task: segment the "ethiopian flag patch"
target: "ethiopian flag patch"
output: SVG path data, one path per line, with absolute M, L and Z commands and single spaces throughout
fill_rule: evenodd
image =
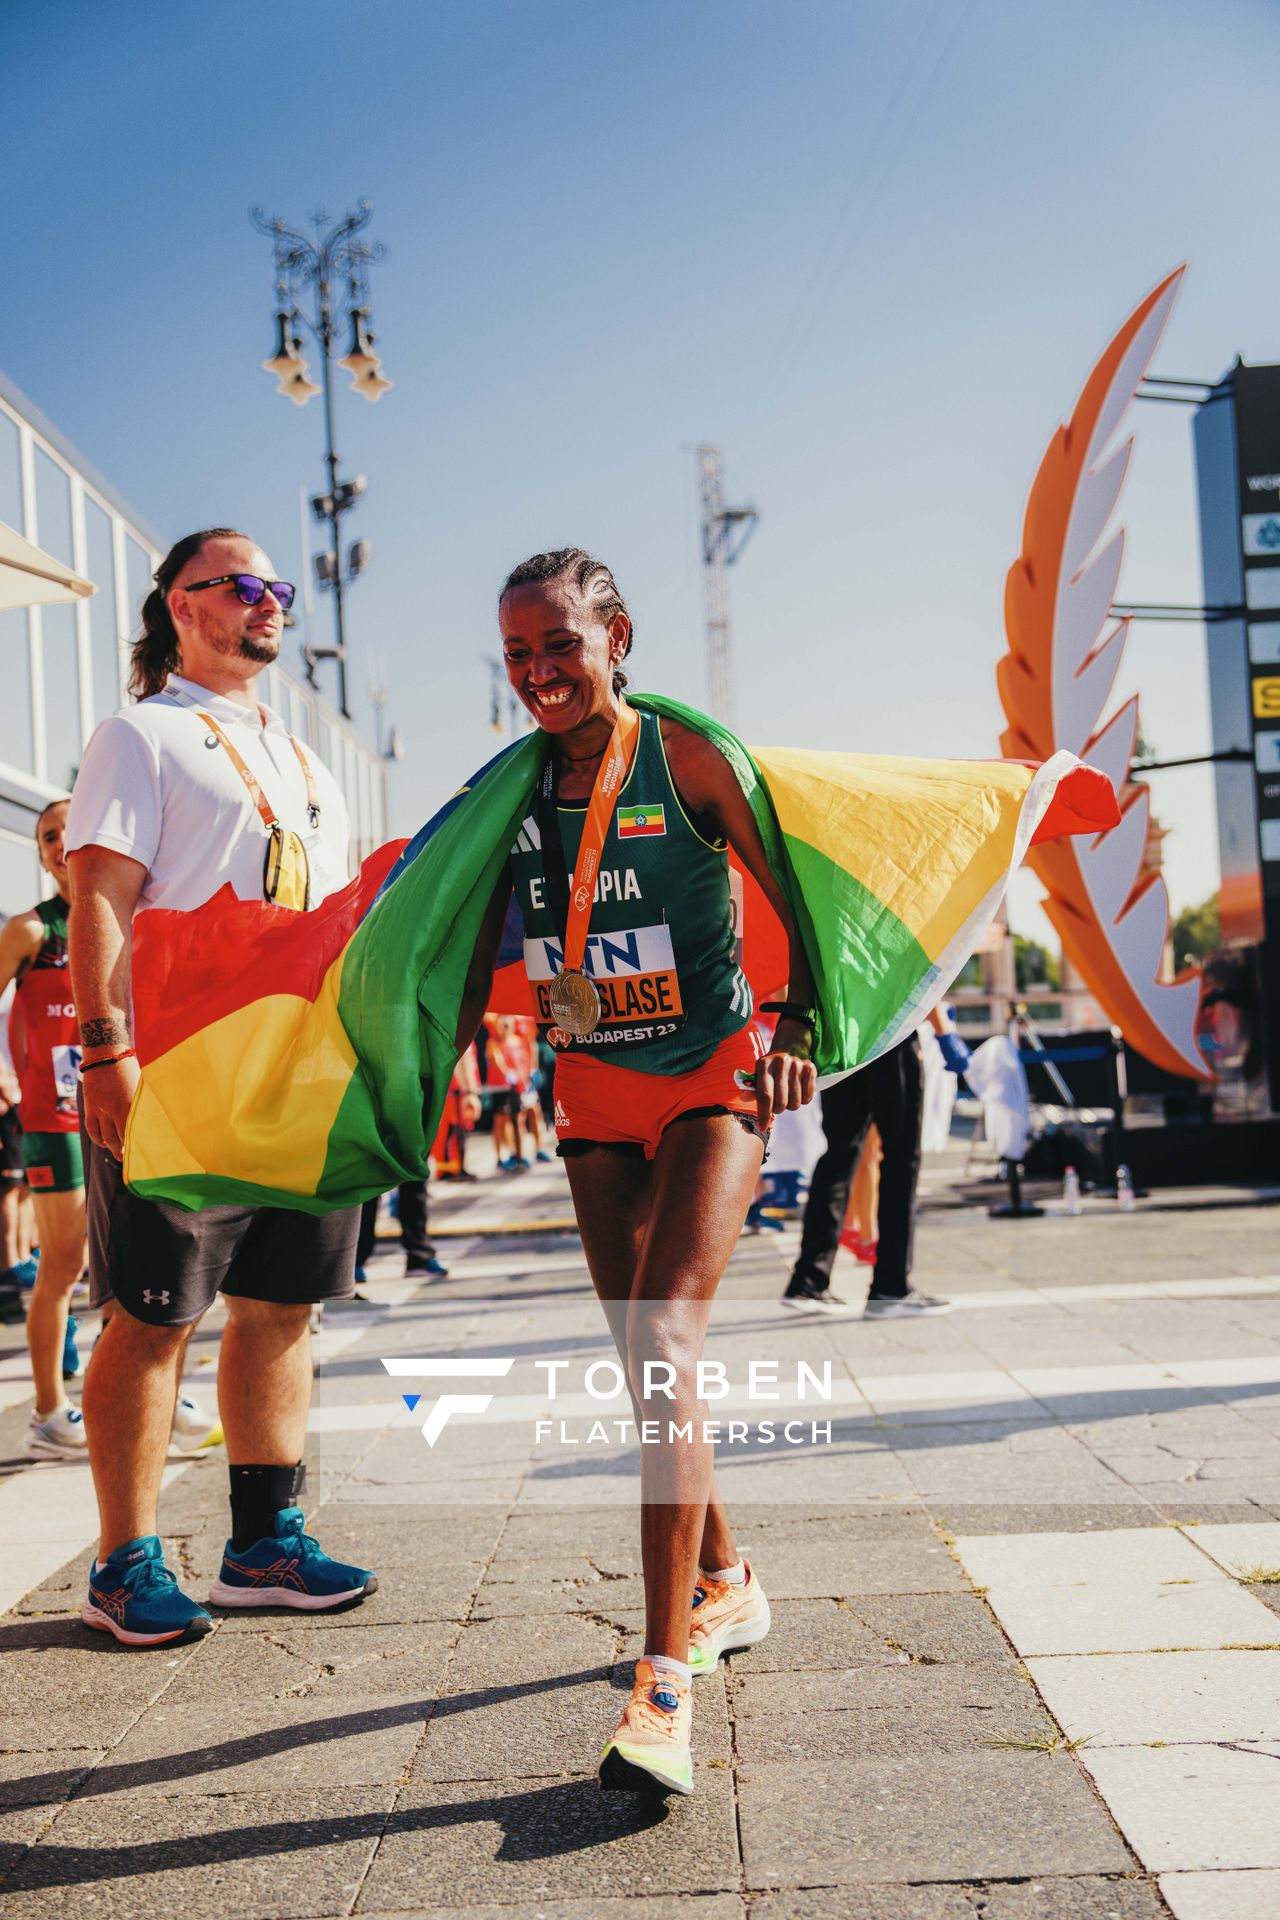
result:
M 663 804 L 649 806 L 620 807 L 617 812 L 618 837 L 622 840 L 641 837 L 652 837 L 665 835 L 665 818 Z

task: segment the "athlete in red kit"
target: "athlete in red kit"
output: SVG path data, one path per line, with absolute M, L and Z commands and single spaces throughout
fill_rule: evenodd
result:
M 58 888 L 57 894 L 9 920 L 0 934 L 0 990 L 17 980 L 10 1022 L 10 1046 L 21 1089 L 22 1148 L 26 1175 L 35 1206 L 40 1258 L 27 1318 L 27 1336 L 37 1399 L 24 1444 L 29 1457 L 83 1461 L 87 1456 L 83 1418 L 64 1393 L 64 1372 L 75 1372 L 79 1359 L 68 1333 L 71 1293 L 82 1271 L 85 1239 L 84 1179 L 77 1106 L 80 1041 L 71 995 L 67 956 L 67 878 L 63 838 L 69 802 L 60 799 L 47 806 L 37 819 L 36 838 L 40 864 Z

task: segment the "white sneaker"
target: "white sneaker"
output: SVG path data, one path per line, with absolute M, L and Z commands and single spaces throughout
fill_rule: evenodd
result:
M 198 1398 L 184 1389 L 178 1394 L 169 1443 L 169 1455 L 185 1458 L 220 1444 L 224 1437 L 222 1426 L 217 1420 L 211 1418 Z
M 24 1451 L 29 1458 L 85 1462 L 88 1458 L 87 1440 L 82 1413 L 68 1404 L 42 1419 L 33 1410 L 24 1443 Z
M 805 1280 L 797 1284 L 794 1280 L 782 1297 L 781 1304 L 794 1311 L 834 1317 L 852 1317 L 853 1309 L 850 1304 L 827 1288 L 820 1288 Z
M 936 1316 L 948 1313 L 952 1310 L 952 1302 L 948 1299 L 929 1295 L 909 1289 L 902 1295 L 868 1295 L 863 1310 L 863 1319 L 885 1319 Z

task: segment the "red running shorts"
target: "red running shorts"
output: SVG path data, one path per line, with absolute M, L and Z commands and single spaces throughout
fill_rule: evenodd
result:
M 699 1115 L 732 1114 L 763 1141 L 768 1135 L 758 1124 L 754 1077 L 756 1065 L 767 1049 L 757 1028 L 750 1025 L 722 1041 L 707 1061 L 693 1071 L 677 1076 L 663 1076 L 629 1069 L 586 1056 L 563 1054 L 556 1060 L 554 1121 L 560 1157 L 573 1157 L 597 1145 L 653 1160 L 664 1130 L 674 1121 Z

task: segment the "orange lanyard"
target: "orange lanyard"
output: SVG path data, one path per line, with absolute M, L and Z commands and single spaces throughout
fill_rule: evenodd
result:
M 280 824 L 257 779 L 240 754 L 213 717 L 199 710 L 199 716 L 226 752 L 254 802 L 260 817 L 269 832 Z M 319 797 L 310 768 L 299 742 L 290 734 L 289 739 L 301 768 L 306 785 L 308 818 L 312 827 L 318 825 L 320 814 Z
M 640 724 L 638 712 L 622 701 L 612 736 L 594 783 L 576 861 L 566 918 L 564 945 L 564 970 L 581 971 L 585 955 L 594 890 L 602 852 L 617 798 L 632 757 Z

